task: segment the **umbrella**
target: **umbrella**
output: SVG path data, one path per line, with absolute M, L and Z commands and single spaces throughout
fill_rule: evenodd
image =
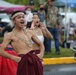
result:
M 66 4 L 67 4 L 68 7 L 75 8 L 76 6 L 76 0 L 59 0 L 57 1 L 64 2 Z
M 61 8 L 65 7 L 65 3 L 61 1 L 56 1 L 55 0 L 54 5 L 59 8 L 61 7 Z

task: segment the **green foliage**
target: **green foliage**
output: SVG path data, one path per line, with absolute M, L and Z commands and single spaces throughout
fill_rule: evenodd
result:
M 3 40 L 3 37 L 0 37 L 0 42 L 4 41 Z
M 73 8 L 73 11 L 76 12 L 76 8 Z
M 25 5 L 29 5 L 29 4 L 31 0 L 5 0 L 8 2 L 15 4 Z M 40 3 L 44 3 L 46 1 L 44 0 L 33 0 L 35 4 L 35 7 L 37 10 Z
M 27 5 L 29 4 L 29 0 L 5 0 L 8 2 L 16 4 Z

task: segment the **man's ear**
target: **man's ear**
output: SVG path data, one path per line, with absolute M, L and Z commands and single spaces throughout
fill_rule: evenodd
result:
M 15 25 L 15 19 L 14 19 L 12 21 Z

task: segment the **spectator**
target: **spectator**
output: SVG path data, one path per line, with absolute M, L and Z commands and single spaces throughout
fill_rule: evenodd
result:
M 38 12 L 39 11 L 35 10 L 35 5 L 33 1 L 30 2 L 30 7 L 33 14 L 37 14 Z
M 25 11 L 25 20 L 27 25 L 27 22 L 31 22 L 33 17 L 33 15 L 31 11 L 31 8 L 29 7 L 27 7 Z
M 45 25 L 46 25 L 46 23 L 45 16 L 46 18 L 45 13 L 44 6 L 45 5 L 41 4 L 40 3 L 39 8 L 38 14 L 41 22 Z
M 75 25 L 72 21 L 71 17 L 69 20 L 68 26 L 69 24 L 69 40 L 72 44 L 73 40 L 73 33 Z
M 51 33 L 52 33 L 54 38 L 56 51 L 56 54 L 60 54 L 59 43 L 59 33 L 58 26 L 56 22 L 57 22 L 57 19 L 59 19 L 58 16 L 58 11 L 57 7 L 54 6 L 54 0 L 50 0 L 48 3 L 47 9 L 47 13 L 46 16 L 47 14 L 46 23 L 47 23 L 46 26 L 50 32 Z M 51 40 L 47 38 L 45 38 L 45 48 L 47 53 L 50 53 L 51 51 Z
M 59 39 L 60 45 L 62 45 L 63 39 L 62 37 L 64 32 L 63 31 L 65 27 L 64 22 L 63 24 L 63 20 L 65 16 L 64 15 L 60 15 L 59 17 L 60 21 L 59 19 L 60 23 L 58 24 L 60 24 L 58 28 L 59 28 L 59 32 L 60 36 L 59 34 Z
M 1 21 L 2 19 L 0 17 L 0 36 L 3 36 L 3 34 L 2 34 L 5 27 L 3 23 Z
M 72 18 L 70 18 L 69 21 L 69 25 L 73 27 L 74 29 L 75 25 L 72 20 Z

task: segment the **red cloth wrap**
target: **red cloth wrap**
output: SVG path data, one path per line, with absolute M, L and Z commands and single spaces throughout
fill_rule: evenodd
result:
M 30 52 L 26 54 L 22 54 L 18 55 L 22 58 L 21 60 L 18 64 L 18 66 L 17 75 L 43 75 L 43 67 L 42 62 L 38 56 L 36 54 L 40 53 L 36 50 L 33 50 L 31 51 Z

